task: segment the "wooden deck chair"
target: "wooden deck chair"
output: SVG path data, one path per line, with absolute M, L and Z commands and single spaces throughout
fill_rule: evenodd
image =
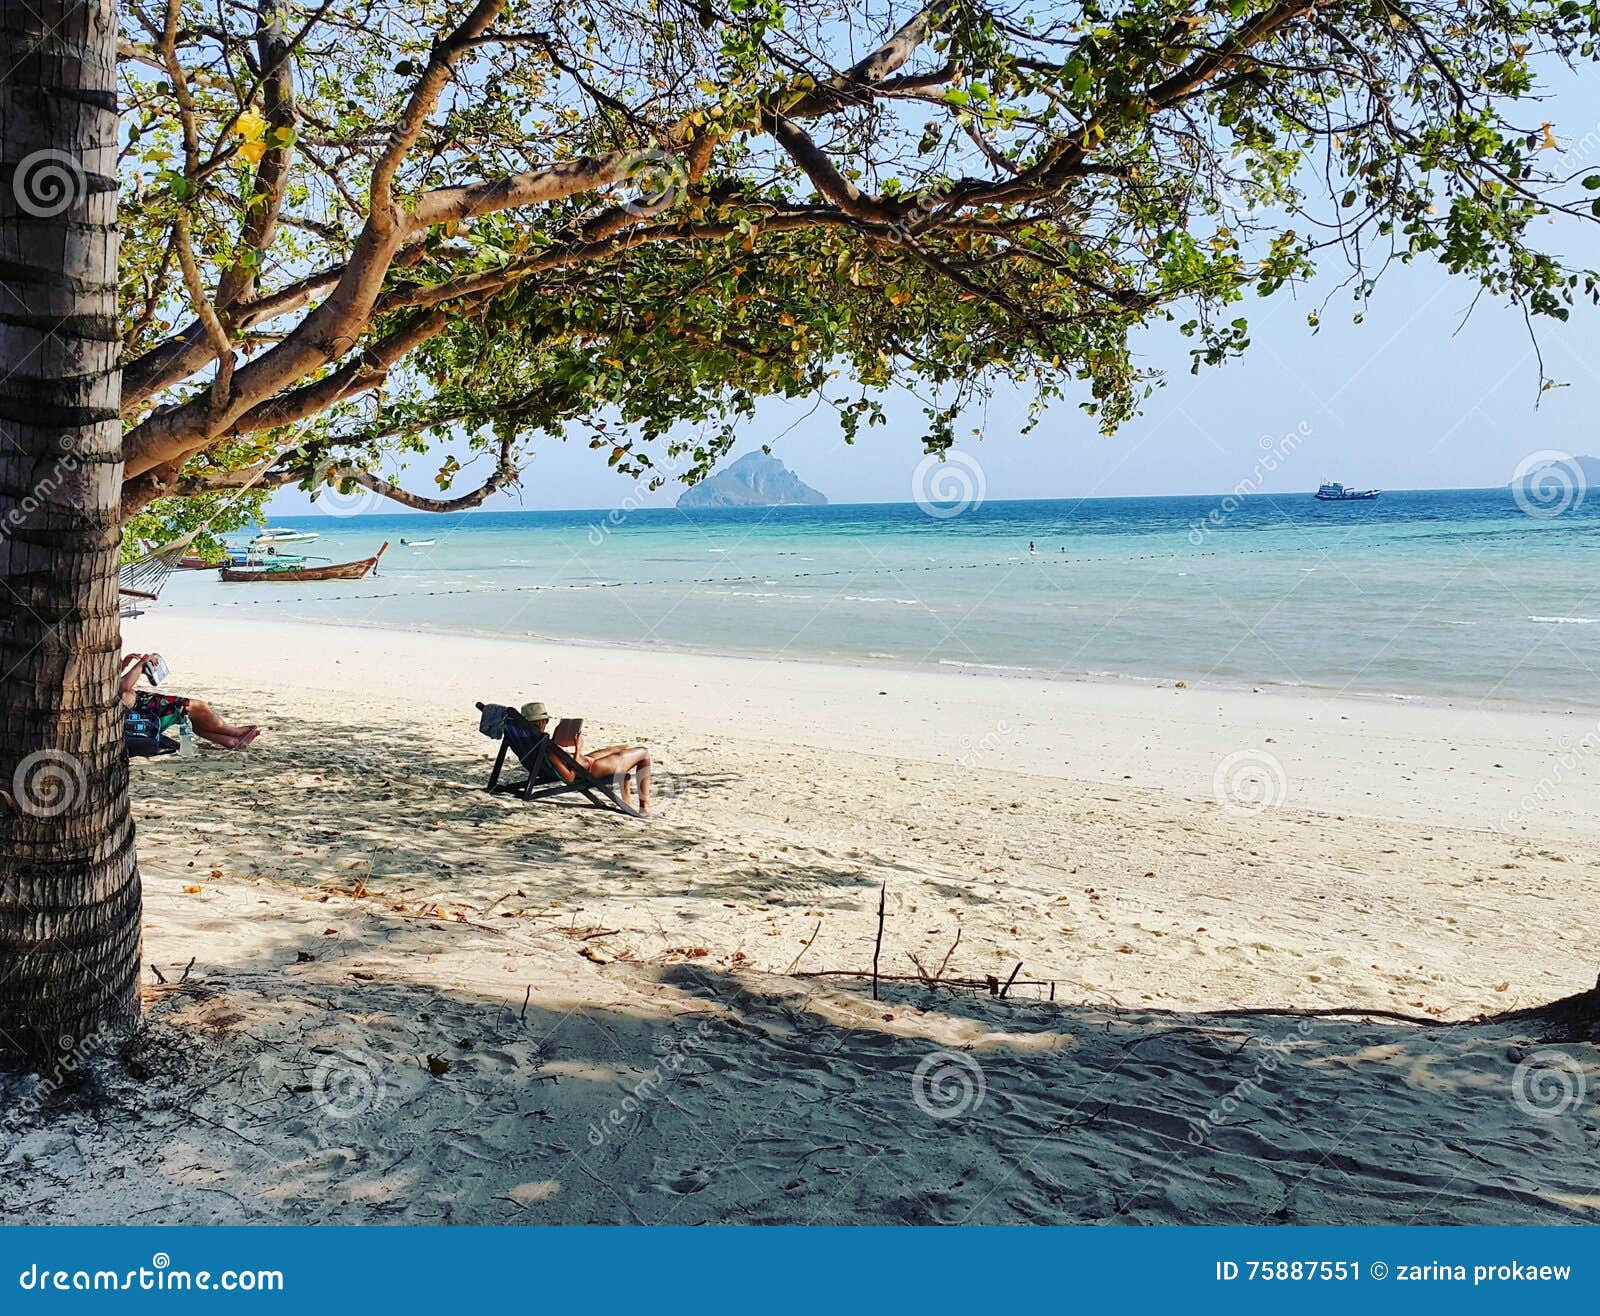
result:
M 592 806 L 640 818 L 645 815 L 622 798 L 611 779 L 592 776 L 567 749 L 555 743 L 548 734 L 540 733 L 514 709 L 505 708 L 503 733 L 486 789 L 490 793 L 507 793 L 527 801 L 545 800 L 570 793 L 581 793 Z M 514 755 L 525 771 L 520 780 L 502 780 L 508 755 Z

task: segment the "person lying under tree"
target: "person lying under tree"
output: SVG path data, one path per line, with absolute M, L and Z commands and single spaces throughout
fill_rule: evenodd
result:
M 160 662 L 159 654 L 130 653 L 123 657 L 120 674 L 120 693 L 123 706 L 158 720 L 162 732 L 179 723 L 186 715 L 195 734 L 210 743 L 226 749 L 243 750 L 257 738 L 260 728 L 256 726 L 233 727 L 221 719 L 206 702 L 200 699 L 172 695 L 153 690 L 135 689 L 142 675 L 148 677 L 152 666 Z

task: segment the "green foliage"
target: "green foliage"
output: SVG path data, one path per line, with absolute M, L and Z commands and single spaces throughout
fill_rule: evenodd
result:
M 122 559 L 126 562 L 142 556 L 147 549 L 172 543 L 198 528 L 204 527 L 192 542 L 189 551 L 208 560 L 219 560 L 223 553 L 223 536 L 266 519 L 265 508 L 268 493 L 252 489 L 242 495 L 233 492 L 200 494 L 194 496 L 156 500 L 126 520 L 122 544 Z
M 986 7 L 964 0 L 935 5 L 929 30 L 883 87 L 858 85 L 828 101 L 829 79 L 909 19 L 910 6 L 733 0 L 529 0 L 509 8 L 464 62 L 396 179 L 408 206 L 432 189 L 512 176 L 622 150 L 647 153 L 632 183 L 433 227 L 386 275 L 387 310 L 295 388 L 416 321 L 432 292 L 472 279 L 441 332 L 316 420 L 295 477 L 315 486 L 331 457 L 377 470 L 454 433 L 485 449 L 580 433 L 620 472 L 654 481 L 705 474 L 762 397 L 819 398 L 850 440 L 881 420 L 885 392 L 909 389 L 925 406 L 924 447 L 948 448 L 962 416 L 1001 384 L 1076 403 L 1108 434 L 1133 415 L 1160 375 L 1134 355 L 1142 329 L 1170 321 L 1191 339 L 1191 367 L 1219 365 L 1248 348 L 1247 301 L 1301 285 L 1329 258 L 1350 265 L 1357 315 L 1388 263 L 1427 257 L 1536 317 L 1562 318 L 1597 282 L 1534 245 L 1551 216 L 1600 216 L 1600 200 L 1568 193 L 1556 127 L 1538 120 L 1536 95 L 1548 69 L 1594 62 L 1600 5 L 1572 0 L 1357 0 L 1313 6 L 1273 0 L 1093 0 Z M 147 56 L 127 61 L 123 288 L 128 359 L 159 352 L 193 317 L 174 253 L 175 218 L 184 213 L 210 288 L 246 281 L 255 296 L 351 259 L 373 164 L 458 7 L 434 0 L 293 10 L 295 113 L 273 115 L 253 56 L 256 17 L 185 0 L 178 43 L 200 132 L 193 145 L 140 11 L 125 11 L 126 40 Z M 854 214 L 831 184 L 774 144 L 772 123 L 792 115 L 867 210 Z M 248 242 L 251 216 L 268 206 L 273 161 L 288 169 L 281 224 L 260 251 Z M 271 351 L 306 318 L 301 307 L 243 336 L 241 362 Z M 173 383 L 127 417 L 206 394 L 210 372 Z M 244 444 L 196 459 L 213 470 L 255 459 Z M 705 141 L 704 171 L 685 163 Z

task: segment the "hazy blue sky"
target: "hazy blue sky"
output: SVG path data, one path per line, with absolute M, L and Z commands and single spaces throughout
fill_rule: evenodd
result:
M 1139 340 L 1140 357 L 1168 375 L 1141 418 L 1106 440 L 1071 402 L 1058 404 L 1032 436 L 1019 436 L 1026 398 L 1008 394 L 971 418 L 984 432 L 957 445 L 981 466 L 989 499 L 1217 493 L 1259 474 L 1265 492 L 1307 490 L 1325 479 L 1386 488 L 1475 487 L 1506 483 L 1520 460 L 1538 449 L 1600 454 L 1600 308 L 1580 304 L 1567 324 L 1545 321 L 1537 330 L 1547 374 L 1567 386 L 1539 394 L 1534 346 L 1520 313 L 1485 296 L 1467 317 L 1476 288 L 1427 264 L 1391 268 L 1357 326 L 1348 293 L 1337 293 L 1313 332 L 1305 320 L 1345 273 L 1331 255 L 1318 286 L 1241 304 L 1251 323 L 1252 347 L 1243 360 L 1190 376 L 1185 339 L 1162 327 Z M 853 447 L 843 446 L 830 412 L 803 404 L 766 404 L 734 455 L 771 442 L 777 455 L 834 502 L 908 501 L 919 460 L 920 410 L 908 399 L 898 399 L 888 428 L 876 428 Z M 671 504 L 681 488 L 673 485 L 653 495 L 613 472 L 581 441 L 542 441 L 523 468 L 523 487 L 488 504 L 498 508 L 609 508 L 634 498 L 648 505 Z M 1600 168 L 1600 92 L 1567 88 L 1544 108 L 1565 148 L 1559 167 L 1576 171 Z M 1552 243 L 1591 267 L 1600 266 L 1600 228 L 1565 220 L 1551 231 Z M 1257 471 L 1263 442 L 1298 430 L 1303 437 L 1275 473 Z M 280 517 L 307 511 L 305 494 L 282 490 L 272 506 Z M 402 482 L 427 491 L 436 461 L 416 462 Z

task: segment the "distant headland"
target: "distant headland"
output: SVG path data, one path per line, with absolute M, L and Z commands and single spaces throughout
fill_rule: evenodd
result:
M 1568 455 L 1553 452 L 1544 455 L 1547 459 L 1525 470 L 1520 469 L 1507 486 L 1515 489 L 1519 484 L 1526 486 L 1544 480 L 1581 481 L 1584 486 L 1589 488 L 1600 487 L 1600 458 L 1589 455 Z
M 677 507 L 689 509 L 785 506 L 795 505 L 820 506 L 829 503 L 825 495 L 801 481 L 798 476 L 775 457 L 761 452 L 753 452 L 741 457 L 728 466 L 688 489 L 677 500 Z

